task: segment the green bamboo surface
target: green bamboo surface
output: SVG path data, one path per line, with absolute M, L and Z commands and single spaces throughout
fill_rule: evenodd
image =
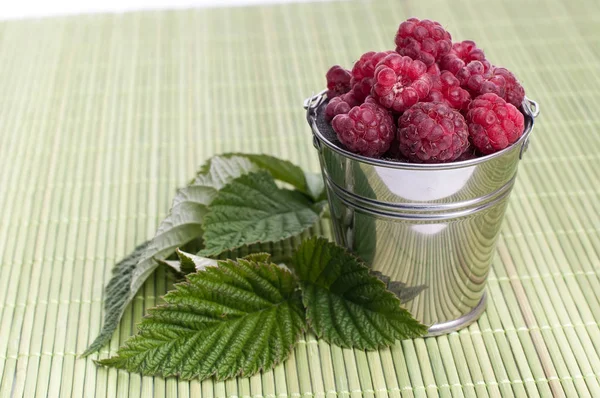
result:
M 147 12 L 0 22 L 0 397 L 359 397 L 600 397 L 600 236 L 600 4 L 596 1 L 387 0 L 358 1 L 237 8 Z M 542 112 L 518 176 L 489 279 L 489 306 L 479 322 L 464 330 L 441 337 L 400 342 L 389 349 L 371 352 L 337 348 L 306 334 L 288 361 L 260 375 L 221 382 L 154 378 L 96 367 L 91 358 L 77 358 L 100 330 L 104 287 L 114 263 L 151 235 L 168 210 L 175 188 L 185 183 L 207 157 L 225 151 L 264 152 L 286 158 L 317 172 L 318 163 L 302 107 L 302 99 L 324 87 L 324 72 L 334 62 L 349 66 L 366 50 L 393 48 L 393 36 L 399 21 L 411 16 L 440 20 L 457 39 L 475 39 L 494 63 L 510 68 L 522 80 L 529 96 L 541 104 Z M 128 309 L 111 343 L 98 356 L 109 356 L 131 334 L 147 309 L 157 303 L 174 278 L 162 268 L 149 279 Z

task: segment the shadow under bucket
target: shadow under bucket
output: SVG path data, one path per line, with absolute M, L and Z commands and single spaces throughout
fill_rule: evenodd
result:
M 327 191 L 336 242 L 352 251 L 390 282 L 390 290 L 395 288 L 415 297 L 402 304 L 420 321 L 429 326 L 429 336 L 444 334 L 464 328 L 476 320 L 484 312 L 486 301 L 485 286 L 509 197 L 515 181 L 519 161 L 526 150 L 535 119 L 539 111 L 538 104 L 526 98 L 520 110 L 525 115 L 525 130 L 521 138 L 511 146 L 497 153 L 465 161 L 441 164 L 416 164 L 364 157 L 347 151 L 339 142 L 333 130 L 324 118 L 326 96 L 324 92 L 306 100 L 307 119 L 314 136 L 314 146 L 318 150 L 322 173 Z

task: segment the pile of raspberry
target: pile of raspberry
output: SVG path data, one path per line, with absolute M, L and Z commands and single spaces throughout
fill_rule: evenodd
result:
M 349 71 L 335 64 L 326 74 L 329 101 L 325 110 L 325 116 L 336 133 L 339 140 L 348 150 L 363 156 L 392 159 L 403 162 L 440 163 L 465 160 L 499 151 L 516 142 L 524 132 L 524 116 L 519 110 L 525 95 L 523 88 L 513 74 L 505 68 L 492 65 L 473 41 L 452 42 L 451 35 L 438 22 L 411 18 L 401 23 L 395 37 L 396 48 L 392 51 L 364 53 Z

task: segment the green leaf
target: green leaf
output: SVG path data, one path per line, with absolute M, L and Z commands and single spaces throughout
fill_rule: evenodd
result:
M 307 190 L 309 194 L 316 202 L 327 201 L 327 198 L 324 184 L 323 177 L 320 173 L 316 173 L 304 172 L 307 186 Z
M 182 270 L 181 266 L 181 262 L 178 260 L 167 260 L 155 259 L 159 265 L 163 265 L 168 267 L 176 271 L 177 272 L 185 274 L 191 272 L 191 271 L 187 272 L 187 270 Z
M 162 261 L 174 254 L 176 249 L 202 236 L 202 222 L 208 206 L 215 197 L 218 191 L 230 181 L 246 173 L 257 170 L 257 166 L 247 159 L 239 157 L 213 157 L 204 171 L 197 176 L 188 186 L 178 191 L 169 214 L 165 220 L 161 223 L 155 236 L 150 242 L 145 245 L 143 251 L 137 250 L 119 264 L 126 262 L 128 267 L 122 269 L 117 265 L 115 276 L 109 282 L 106 288 L 105 317 L 103 326 L 99 335 L 82 355 L 86 356 L 98 350 L 109 341 L 127 305 L 133 298 L 140 287 Z M 176 268 L 176 263 L 162 262 L 162 263 Z
M 409 312 L 401 308 L 399 299 L 392 293 L 387 291 L 383 282 L 369 273 L 369 269 L 355 257 L 340 247 L 322 238 L 314 238 L 304 242 L 293 257 L 293 267 L 301 282 L 303 302 L 306 308 L 307 319 L 318 335 L 330 343 L 345 347 L 356 347 L 362 349 L 375 349 L 393 344 L 395 340 L 418 337 L 426 333 L 428 328 L 414 319 Z
M 397 296 L 401 303 L 406 303 L 414 299 L 419 294 L 424 290 L 428 288 L 428 286 L 424 285 L 408 286 L 406 283 L 398 281 L 392 281 L 390 277 L 378 271 L 371 270 L 370 273 L 374 276 L 381 280 L 385 285 L 388 290 L 393 293 Z
M 188 273 L 195 271 L 200 271 L 206 269 L 206 267 L 217 266 L 217 260 L 212 259 L 198 256 L 193 254 L 184 252 L 178 249 L 177 252 L 180 262 L 181 272 Z
M 104 304 L 105 316 L 103 329 L 93 342 L 81 356 L 86 356 L 99 350 L 111 337 L 129 300 L 129 294 L 132 272 L 134 268 L 141 258 L 151 241 L 147 241 L 135 248 L 133 252 L 123 259 L 112 268 L 113 275 L 108 284 L 105 290 L 105 300 Z
M 303 193 L 310 196 L 314 201 L 323 200 L 324 186 L 323 180 L 320 174 L 305 172 L 301 168 L 286 160 L 283 160 L 269 155 L 259 154 L 253 154 L 231 153 L 222 156 L 235 156 L 247 158 L 260 168 L 269 171 L 274 178 L 290 184 Z
M 194 186 L 204 186 L 212 188 L 214 194 L 234 179 L 242 175 L 252 172 L 257 171 L 258 167 L 246 158 L 238 156 L 214 156 L 209 161 L 208 168 L 198 174 L 196 178 L 191 185 Z
M 269 256 L 262 254 L 243 259 L 220 261 L 218 267 L 209 267 L 202 271 L 188 275 L 188 281 L 177 285 L 164 297 L 167 304 L 150 310 L 149 316 L 143 319 L 139 327 L 139 334 L 129 339 L 114 357 L 98 361 L 99 364 L 128 370 L 146 375 L 179 376 L 184 379 L 198 378 L 205 379 L 214 375 L 219 380 L 235 376 L 250 376 L 264 369 L 269 369 L 286 358 L 304 330 L 305 324 L 305 315 L 296 281 L 292 274 L 267 261 Z
M 268 253 L 272 262 L 280 265 L 290 263 L 293 255 L 304 239 L 308 239 L 316 234 L 320 234 L 319 223 L 314 224 L 316 225 L 300 234 L 277 242 L 259 243 L 244 246 L 233 250 L 229 250 L 222 253 L 215 257 L 204 257 L 191 254 L 192 250 L 195 254 L 202 248 L 200 247 L 193 251 L 194 247 L 177 249 L 178 258 L 159 261 L 160 263 L 165 265 L 184 275 L 196 271 L 196 264 L 203 268 L 206 266 L 216 265 L 218 259 L 222 260 L 242 258 L 255 254 Z M 191 260 L 191 262 L 181 258 L 183 255 Z M 183 259 L 183 270 L 182 267 L 182 261 Z
M 311 201 L 299 192 L 278 188 L 272 176 L 264 171 L 242 175 L 220 190 L 210 207 L 203 221 L 205 249 L 201 250 L 198 254 L 205 257 L 217 255 L 225 251 L 260 242 L 276 242 L 301 233 L 316 223 L 320 216 L 315 210 Z
M 318 221 L 314 226 L 299 234 L 286 239 L 275 242 L 259 243 L 244 246 L 233 250 L 229 250 L 219 254 L 218 259 L 235 259 L 245 257 L 252 254 L 261 253 L 269 253 L 272 262 L 278 264 L 282 263 L 289 264 L 295 251 L 299 247 L 303 240 L 320 233 Z

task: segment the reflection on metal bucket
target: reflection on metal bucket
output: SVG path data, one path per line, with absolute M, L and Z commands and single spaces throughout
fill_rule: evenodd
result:
M 485 285 L 510 193 L 515 181 L 519 161 L 526 148 L 538 108 L 536 103 L 526 99 L 522 109 L 525 116 L 525 131 L 520 140 L 508 148 L 492 155 L 466 161 L 443 164 L 411 164 L 363 157 L 346 151 L 339 143 L 328 123 L 324 121 L 324 98 L 321 94 L 307 101 L 308 120 L 314 135 L 314 142 L 319 154 L 322 172 L 327 190 L 336 242 L 351 250 L 391 282 L 414 290 L 419 293 L 403 305 L 420 321 L 431 326 L 430 335 L 447 333 L 466 326 L 478 318 L 485 308 Z

